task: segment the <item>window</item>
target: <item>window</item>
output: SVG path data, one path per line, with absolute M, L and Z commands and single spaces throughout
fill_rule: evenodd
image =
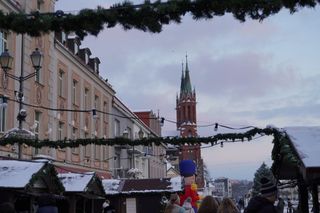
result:
M 76 101 L 77 87 L 77 81 L 75 80 L 73 80 L 72 85 L 72 104 L 76 104 L 76 103 L 77 99 Z
M 108 150 L 107 146 L 102 146 L 103 152 L 103 160 L 104 160 L 108 159 L 109 155 L 108 154 Z
M 6 128 L 6 113 L 7 111 L 5 107 L 0 107 L 0 132 L 5 132 Z M 2 100 L 1 101 L 2 103 Z
M 98 69 L 98 65 L 96 61 L 94 63 L 94 71 L 96 72 L 100 71 Z
M 94 107 L 95 109 L 99 109 L 99 96 L 95 95 L 94 103 Z
M 114 125 L 114 135 L 115 137 L 119 137 L 120 135 L 120 121 L 116 119 L 115 118 Z
M 100 159 L 100 145 L 94 145 L 95 147 L 94 151 L 95 153 L 94 152 L 95 159 Z
M 40 11 L 41 9 L 42 3 L 43 5 L 43 0 L 37 0 L 37 10 Z
M 89 57 L 87 52 L 85 52 L 85 64 L 88 64 L 89 62 Z
M 105 138 L 105 140 L 108 136 L 108 124 L 105 124 L 104 122 L 103 127 L 103 138 Z
M 72 138 L 73 140 L 77 139 L 77 128 L 72 128 Z
M 106 114 L 103 114 L 103 118 L 104 122 L 108 122 L 108 117 L 106 113 L 108 112 L 108 106 L 107 102 L 104 102 L 103 105 L 103 112 Z
M 40 128 L 40 124 L 41 112 L 37 111 L 35 111 L 35 119 L 34 123 L 35 121 L 35 126 L 34 133 L 36 138 L 39 138 L 39 134 L 40 130 L 39 132 Z
M 78 54 L 79 48 L 78 44 L 77 43 L 75 39 L 74 42 L 74 54 Z
M 131 128 L 128 127 L 126 128 L 128 132 L 128 139 L 132 139 L 132 133 Z
M 4 52 L 5 49 L 7 49 L 7 41 L 8 33 L 0 31 L 0 49 L 1 53 Z
M 67 40 L 67 34 L 65 32 L 61 32 L 61 40 L 62 44 L 65 44 Z
M 85 88 L 84 95 L 84 107 L 87 109 L 89 109 L 89 89 Z
M 85 151 L 84 149 L 85 155 L 86 157 L 90 157 L 91 153 L 91 144 L 87 145 L 84 147 Z M 89 138 L 89 134 L 87 133 L 85 133 L 84 136 L 85 138 Z
M 63 70 L 59 70 L 58 79 L 58 96 L 63 97 L 63 84 L 64 74 Z
M 72 138 L 73 140 L 77 139 L 77 128 L 72 128 Z M 72 147 L 72 153 L 78 153 L 78 147 Z
M 58 140 L 63 140 L 64 136 L 63 135 L 63 129 L 64 123 L 63 122 L 59 122 L 58 125 Z

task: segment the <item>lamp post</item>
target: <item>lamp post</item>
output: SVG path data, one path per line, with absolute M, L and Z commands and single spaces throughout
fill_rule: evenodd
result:
M 22 122 L 25 121 L 27 114 L 26 115 L 26 110 L 23 109 L 23 82 L 37 75 L 38 75 L 39 72 L 41 68 L 43 56 L 37 47 L 30 56 L 31 61 L 34 69 L 35 69 L 35 71 L 25 76 L 24 77 L 23 60 L 23 48 L 22 46 L 22 51 L 20 76 L 16 76 L 8 72 L 12 69 L 13 60 L 15 59 L 10 55 L 10 54 L 7 49 L 0 55 L 0 64 L 4 72 L 5 76 L 15 80 L 19 82 L 19 89 L 17 98 L 19 103 L 19 111 L 17 117 L 19 124 L 18 129 L 18 133 L 13 137 L 19 137 L 19 133 L 24 133 L 23 128 Z M 18 149 L 18 156 L 20 160 L 22 157 L 22 148 L 21 144 L 19 144 Z

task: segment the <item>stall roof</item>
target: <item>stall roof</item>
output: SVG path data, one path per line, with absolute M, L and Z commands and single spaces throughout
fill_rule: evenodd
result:
M 91 180 L 94 176 L 94 173 L 92 172 L 88 173 L 83 173 L 85 174 L 77 173 L 62 173 L 57 175 L 64 186 L 66 190 L 66 192 L 82 192 L 86 191 L 86 188 Z
M 300 159 L 303 163 L 305 167 L 320 167 L 320 159 L 319 155 L 320 151 L 320 128 L 319 126 L 316 126 L 312 127 L 288 127 L 284 128 L 284 129 L 298 153 Z
M 23 188 L 29 183 L 31 179 L 33 174 L 37 173 L 46 163 L 44 162 L 19 161 L 17 160 L 0 160 L 0 187 L 11 188 Z
M 121 194 L 140 193 L 150 193 L 171 192 L 175 192 L 182 191 L 182 179 L 179 175 L 178 177 L 169 178 L 155 179 L 126 179 L 120 180 L 114 179 L 104 180 L 102 181 L 105 191 L 107 195 Z

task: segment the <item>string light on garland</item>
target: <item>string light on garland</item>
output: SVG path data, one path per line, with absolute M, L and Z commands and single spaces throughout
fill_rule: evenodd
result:
M 218 129 L 218 123 L 215 123 L 214 131 L 217 131 Z
M 93 119 L 97 119 L 98 118 L 96 109 L 92 109 L 92 113 Z
M 104 27 L 111 28 L 120 25 L 126 30 L 133 29 L 133 28 L 147 32 L 157 33 L 161 32 L 163 25 L 167 25 L 172 22 L 181 23 L 182 16 L 190 13 L 195 20 L 204 19 L 211 19 L 215 16 L 222 16 L 228 13 L 232 14 L 234 18 L 242 22 L 249 18 L 260 21 L 272 15 L 277 13 L 283 8 L 289 9 L 291 13 L 297 12 L 299 8 L 308 7 L 315 7 L 319 1 L 313 0 L 258 0 L 236 1 L 232 0 L 169 0 L 166 2 L 156 1 L 152 3 L 148 0 L 146 0 L 143 4 L 135 5 L 131 2 L 127 1 L 113 5 L 108 9 L 98 7 L 94 10 L 90 9 L 82 9 L 77 15 L 67 14 L 61 11 L 57 11 L 54 13 L 40 13 L 37 11 L 29 14 L 13 13 L 6 14 L 0 10 L 0 29 L 5 30 L 13 31 L 17 33 L 25 33 L 34 36 L 38 36 L 44 33 L 65 31 L 63 32 L 74 32 L 81 38 L 89 34 L 98 35 Z

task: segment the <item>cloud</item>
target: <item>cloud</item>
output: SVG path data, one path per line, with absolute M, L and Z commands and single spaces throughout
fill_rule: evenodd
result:
M 175 120 L 175 106 L 176 94 L 180 90 L 181 64 L 187 51 L 192 84 L 196 88 L 197 96 L 197 112 L 198 124 L 207 124 L 217 122 L 231 126 L 251 125 L 264 127 L 268 124 L 273 124 L 277 126 L 308 125 L 314 125 L 319 124 L 320 84 L 318 72 L 319 66 L 317 52 L 320 48 L 318 40 L 319 34 L 319 28 L 313 27 L 320 23 L 319 6 L 314 9 L 303 9 L 291 16 L 286 10 L 261 22 L 249 20 L 243 23 L 236 20 L 229 14 L 209 20 L 194 21 L 188 13 L 182 20 L 182 24 L 172 24 L 165 26 L 160 34 L 145 33 L 137 30 L 124 31 L 120 26 L 105 30 L 96 37 L 88 37 L 83 42 L 82 47 L 89 47 L 92 51 L 93 57 L 99 57 L 101 61 L 101 74 L 104 78 L 108 78 L 120 99 L 131 109 L 152 109 L 155 113 L 159 109 L 160 115 L 171 120 Z M 252 178 L 255 171 L 263 161 L 270 162 L 270 157 L 272 144 L 270 140 L 266 142 L 255 142 L 227 145 L 223 148 L 215 147 L 203 151 L 203 156 L 213 177 L 222 176 Z M 107 6 L 120 1 L 116 0 L 105 1 L 101 0 L 88 1 L 80 0 L 60 0 L 56 4 L 64 10 L 75 10 L 100 5 Z M 205 136 L 213 134 L 213 127 L 207 128 L 198 128 L 199 135 Z M 175 124 L 166 122 L 163 130 L 175 130 Z M 249 153 L 255 155 L 250 158 Z M 134 3 L 143 3 L 138 0 Z

